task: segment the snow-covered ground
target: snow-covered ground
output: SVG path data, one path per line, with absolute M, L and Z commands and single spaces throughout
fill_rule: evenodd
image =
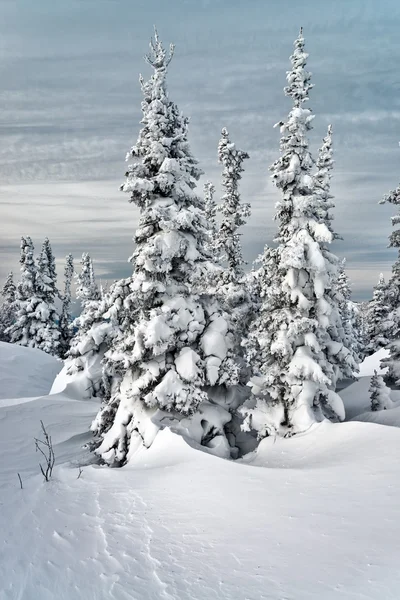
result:
M 112 469 L 91 463 L 92 457 L 84 446 L 91 438 L 87 428 L 97 410 L 97 402 L 75 400 L 62 393 L 0 404 L 0 600 L 160 600 L 334 600 L 398 600 L 400 585 L 400 545 L 398 456 L 400 429 L 355 421 L 335 425 L 325 422 L 292 439 L 265 439 L 255 453 L 235 462 L 220 459 L 188 445 L 183 439 L 164 429 L 150 449 L 135 455 L 134 461 L 122 469 Z M 7 392 L 11 398 L 33 390 L 27 357 L 31 354 L 48 387 L 53 364 L 46 355 L 14 346 L 9 350 Z M 40 474 L 33 438 L 40 437 L 40 418 L 53 437 L 56 459 L 54 477 L 47 485 Z M 17 472 L 24 483 L 21 491 Z

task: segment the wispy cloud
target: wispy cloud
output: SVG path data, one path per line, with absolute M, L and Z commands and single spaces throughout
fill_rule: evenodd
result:
M 3 0 L 0 27 L 0 106 L 0 243 L 2 251 L 0 277 L 17 264 L 19 237 L 24 232 L 39 241 L 49 234 L 59 256 L 71 251 L 78 256 L 84 249 L 92 252 L 102 275 L 111 279 L 130 270 L 126 260 L 132 251 L 132 237 L 138 214 L 117 189 L 125 170 L 124 158 L 139 130 L 140 106 L 139 72 L 149 73 L 142 59 L 155 21 L 165 42 L 174 41 L 178 47 L 170 71 L 170 95 L 191 118 L 191 144 L 207 176 L 219 185 L 220 172 L 215 154 L 221 128 L 227 125 L 234 140 L 252 156 L 243 179 L 243 196 L 252 203 L 253 214 L 242 238 L 247 260 L 251 262 L 274 235 L 275 225 L 272 219 L 277 194 L 270 182 L 268 168 L 279 153 L 279 133 L 272 125 L 286 115 L 291 105 L 282 93 L 292 41 L 303 24 L 315 86 L 309 103 L 316 115 L 311 147 L 315 153 L 330 121 L 334 127 L 336 170 L 332 188 L 336 198 L 336 228 L 346 238 L 337 244 L 337 254 L 346 255 L 357 297 L 369 295 L 381 269 L 388 272 L 394 251 L 386 248 L 392 209 L 377 204 L 382 195 L 397 183 L 400 173 L 398 78 L 398 32 L 400 25 L 400 4 L 395 0 L 338 2 L 261 0 L 176 1 L 132 0 L 72 0 L 62 3 L 46 0 L 40 2 Z

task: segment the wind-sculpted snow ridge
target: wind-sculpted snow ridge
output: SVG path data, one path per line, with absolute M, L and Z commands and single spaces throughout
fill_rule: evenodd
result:
M 400 557 L 398 507 L 400 488 L 397 460 L 400 430 L 369 423 L 316 424 L 306 433 L 287 439 L 265 438 L 255 452 L 238 461 L 222 460 L 166 428 L 160 431 L 150 449 L 141 448 L 123 469 L 112 469 L 95 464 L 87 446 L 92 438 L 88 428 L 98 408 L 98 400 L 76 400 L 61 393 L 0 407 L 0 575 L 2 600 L 195 600 L 274 600 L 285 598 L 292 600 L 326 599 L 397 600 L 400 581 L 398 565 Z M 33 438 L 40 436 L 40 418 L 52 437 L 56 459 L 53 478 L 46 484 L 40 473 Z M 21 361 L 9 363 L 13 380 L 25 396 L 30 384 Z M 16 352 L 36 358 L 38 351 L 13 346 Z M 16 474 L 21 474 L 23 490 Z M 42 368 L 44 379 L 50 375 Z

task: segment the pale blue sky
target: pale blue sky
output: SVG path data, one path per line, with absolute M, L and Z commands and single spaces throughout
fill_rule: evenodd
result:
M 132 252 L 132 235 L 137 222 L 137 211 L 117 189 L 125 171 L 124 156 L 138 135 L 140 115 L 139 73 L 150 74 L 142 59 L 155 23 L 164 42 L 175 42 L 177 51 L 170 68 L 169 89 L 171 96 L 191 119 L 190 136 L 192 148 L 208 178 L 218 185 L 220 172 L 215 154 L 221 128 L 226 125 L 234 141 L 250 154 L 242 187 L 244 199 L 251 202 L 253 214 L 242 235 L 246 258 L 251 262 L 274 235 L 273 212 L 277 194 L 269 179 L 268 167 L 279 154 L 279 133 L 272 124 L 285 117 L 291 106 L 282 91 L 294 39 L 303 25 L 314 85 L 309 104 L 316 116 L 311 142 L 316 151 L 330 121 L 334 127 L 336 167 L 332 186 L 336 199 L 336 228 L 345 239 L 335 244 L 336 254 L 347 257 L 355 298 L 368 298 L 381 270 L 388 275 L 396 251 L 386 248 L 393 208 L 376 204 L 384 193 L 397 185 L 400 178 L 400 98 L 399 57 L 400 4 L 395 0 L 338 0 L 334 2 L 282 0 L 95 0 L 0 0 L 0 276 L 2 280 L 9 269 L 17 269 L 19 236 L 31 235 L 38 246 L 47 234 L 60 260 L 69 251 L 78 256 L 84 249 L 92 253 L 100 277 L 114 279 L 131 271 L 126 259 Z

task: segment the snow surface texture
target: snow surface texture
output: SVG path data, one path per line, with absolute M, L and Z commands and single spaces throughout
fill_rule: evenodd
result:
M 62 394 L 0 405 L 0 582 L 0 598 L 6 600 L 231 600 L 377 600 L 398 600 L 400 548 L 398 454 L 400 430 L 369 423 L 317 424 L 306 434 L 283 440 L 268 438 L 262 441 L 257 451 L 241 461 L 226 461 L 187 445 L 183 438 L 163 429 L 149 450 L 142 449 L 123 470 L 91 464 L 93 456 L 83 446 L 92 439 L 87 429 L 98 408 L 97 402 L 73 400 Z M 0 360 L 8 360 L 9 377 L 8 392 L 12 397 L 32 391 L 28 366 L 34 363 L 48 382 L 54 374 L 54 361 L 45 354 L 29 349 L 1 344 Z M 46 484 L 40 474 L 32 437 L 40 435 L 40 418 L 53 438 L 56 460 L 53 480 Z M 21 491 L 16 473 L 20 473 L 24 486 Z

